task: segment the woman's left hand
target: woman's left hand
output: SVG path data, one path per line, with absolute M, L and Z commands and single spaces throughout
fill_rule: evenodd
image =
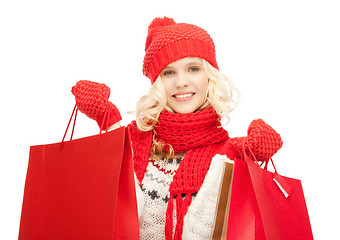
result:
M 257 120 L 253 120 L 249 126 L 247 131 L 248 135 L 247 137 L 238 137 L 229 139 L 222 150 L 230 159 L 241 158 L 243 150 L 243 143 L 245 147 L 246 153 L 249 157 L 254 158 L 248 148 L 250 148 L 255 157 L 257 161 L 267 161 L 281 148 L 283 143 L 281 137 L 272 127 L 265 123 L 261 118 Z

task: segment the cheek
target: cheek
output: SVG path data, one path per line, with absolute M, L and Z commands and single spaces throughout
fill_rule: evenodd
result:
M 171 87 L 169 83 L 169 81 L 162 80 L 162 82 L 165 92 L 167 96 L 167 98 L 170 92 Z
M 206 93 L 206 92 L 208 89 L 209 84 L 209 80 L 207 78 L 203 78 L 200 82 L 199 87 L 202 92 Z

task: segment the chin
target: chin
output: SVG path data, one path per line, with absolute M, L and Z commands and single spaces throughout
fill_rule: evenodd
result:
M 186 114 L 194 112 L 199 108 L 187 107 L 174 107 L 170 106 L 170 107 L 175 113 Z
M 175 113 L 186 114 L 194 112 L 195 111 L 188 110 L 186 111 L 175 111 Z

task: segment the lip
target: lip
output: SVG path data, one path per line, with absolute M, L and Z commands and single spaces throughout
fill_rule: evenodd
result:
M 194 97 L 195 93 L 193 92 L 179 92 L 173 95 L 172 96 L 173 99 L 179 102 L 184 102 L 189 101 Z

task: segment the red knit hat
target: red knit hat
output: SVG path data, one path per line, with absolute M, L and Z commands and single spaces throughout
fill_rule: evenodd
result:
M 213 41 L 209 34 L 203 29 L 194 25 L 183 23 L 176 23 L 172 18 L 164 17 L 162 18 L 155 18 L 150 24 L 148 28 L 148 34 L 145 47 L 145 55 L 143 63 L 143 74 L 149 78 L 153 84 L 164 67 L 173 62 L 186 57 L 199 57 L 204 59 L 217 69 L 218 67 L 216 60 L 215 46 Z

